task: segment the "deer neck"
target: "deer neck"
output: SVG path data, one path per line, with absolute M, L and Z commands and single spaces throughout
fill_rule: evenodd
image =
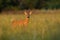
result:
M 25 22 L 29 22 L 29 18 L 25 18 Z
M 28 18 L 24 19 L 28 21 L 30 19 Z

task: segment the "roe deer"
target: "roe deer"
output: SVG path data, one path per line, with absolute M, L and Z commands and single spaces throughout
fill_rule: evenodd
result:
M 28 10 L 30 11 L 26 11 L 25 9 L 24 13 L 26 17 L 24 20 L 15 20 L 13 17 L 12 22 L 12 26 L 16 27 L 17 26 L 27 26 L 29 22 L 30 14 L 31 16 L 32 11 Z

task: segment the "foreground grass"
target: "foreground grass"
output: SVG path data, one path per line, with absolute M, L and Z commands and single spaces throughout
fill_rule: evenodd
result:
M 58 13 L 55 14 L 32 14 L 28 25 L 26 28 L 26 30 L 24 30 L 24 26 L 17 26 L 15 29 L 11 24 L 11 18 L 16 18 L 18 20 L 26 18 L 25 17 L 25 16 L 21 14 L 21 15 L 16 14 L 18 15 L 2 15 L 1 13 L 0 18 L 0 40 L 60 40 L 60 30 L 59 32 L 60 28 L 60 14 Z

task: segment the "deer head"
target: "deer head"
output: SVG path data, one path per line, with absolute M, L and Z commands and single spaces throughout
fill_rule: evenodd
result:
M 30 19 L 30 15 L 32 14 L 32 11 L 30 10 L 25 10 L 24 13 L 28 19 L 29 17 Z

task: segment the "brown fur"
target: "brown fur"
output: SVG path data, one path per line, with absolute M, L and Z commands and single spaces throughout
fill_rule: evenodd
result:
M 25 10 L 24 13 L 26 16 L 25 20 L 17 20 L 13 19 L 12 22 L 12 26 L 16 27 L 17 26 L 25 26 L 26 27 L 28 25 L 30 16 L 32 12 L 30 11 L 28 14 Z

